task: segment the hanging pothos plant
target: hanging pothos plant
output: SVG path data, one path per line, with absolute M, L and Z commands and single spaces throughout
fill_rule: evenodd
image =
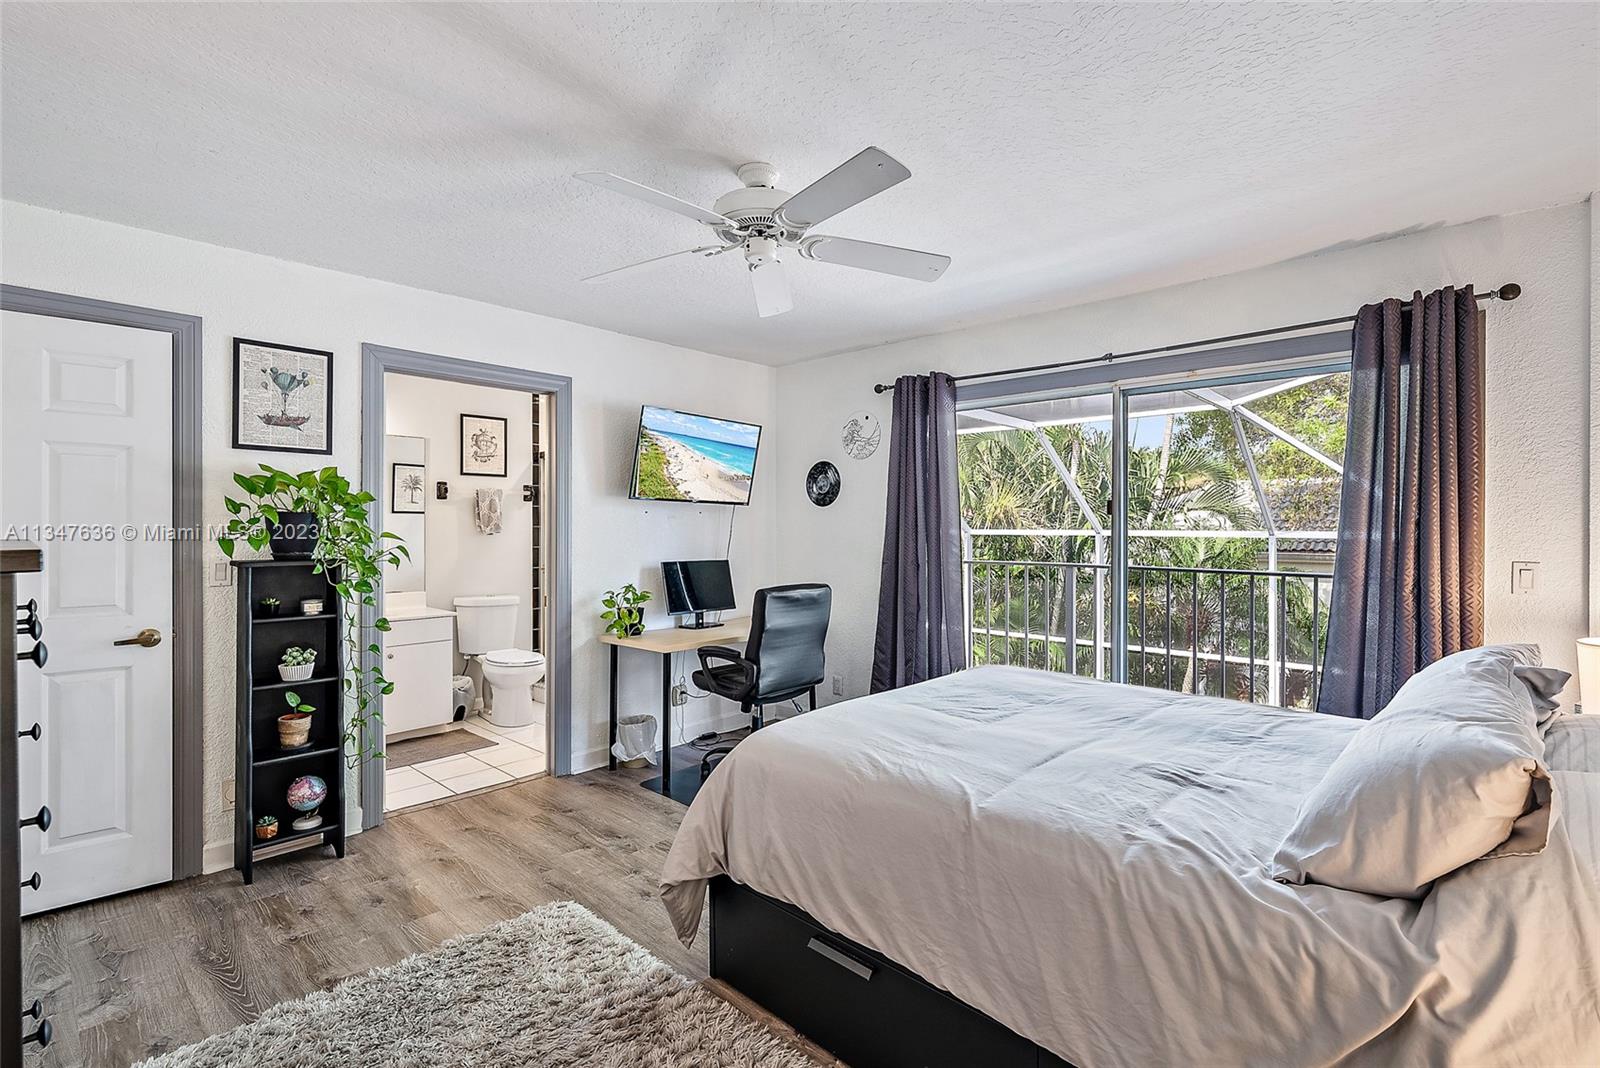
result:
M 379 718 L 376 696 L 392 693 L 394 688 L 377 667 L 378 644 L 363 645 L 362 615 L 365 608 L 376 608 L 382 569 L 409 559 L 409 552 L 396 534 L 376 531 L 369 521 L 368 508 L 375 500 L 372 494 L 357 490 L 333 467 L 293 474 L 262 464 L 259 474 L 234 474 L 234 480 L 243 492 L 243 499 L 224 498 L 231 518 L 217 542 L 230 559 L 241 540 L 257 551 L 267 547 L 278 531 L 281 515 L 309 513 L 316 521 L 315 547 L 311 554 L 317 573 L 327 572 L 340 600 L 347 669 L 343 682 L 349 713 L 344 732 L 345 749 L 352 768 L 365 755 L 381 755 L 380 751 L 364 752 L 366 726 Z M 379 632 L 390 630 L 390 623 L 380 616 L 372 624 Z M 371 667 L 362 652 L 372 653 Z

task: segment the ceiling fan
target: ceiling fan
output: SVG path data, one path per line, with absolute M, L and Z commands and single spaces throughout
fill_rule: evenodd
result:
M 574 177 L 694 219 L 712 228 L 716 243 L 656 257 L 588 277 L 584 282 L 604 282 L 684 256 L 714 257 L 736 249 L 742 250 L 752 281 L 759 315 L 766 318 L 792 310 L 793 302 L 780 251 L 790 249 L 805 258 L 928 282 L 937 280 L 951 263 L 948 256 L 810 232 L 812 227 L 910 177 L 910 170 L 877 147 L 869 147 L 794 195 L 777 188 L 778 172 L 769 162 L 750 162 L 739 167 L 736 172 L 744 187 L 725 194 L 708 210 L 671 195 L 606 172 L 581 172 Z

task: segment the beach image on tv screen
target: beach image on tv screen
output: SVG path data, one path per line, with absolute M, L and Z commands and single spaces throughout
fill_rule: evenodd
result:
M 749 501 L 760 428 L 754 425 L 647 406 L 643 410 L 639 436 L 634 495 L 639 498 L 714 503 L 745 504 Z

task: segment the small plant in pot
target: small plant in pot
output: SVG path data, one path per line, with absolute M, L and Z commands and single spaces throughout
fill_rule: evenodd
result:
M 630 583 L 617 590 L 607 591 L 602 599 L 603 610 L 602 618 L 606 623 L 606 631 L 619 637 L 635 636 L 644 632 L 644 619 L 643 604 L 651 600 L 653 594 Z
M 258 603 L 261 617 L 274 617 L 278 615 L 281 609 L 281 602 L 279 598 L 270 596 L 261 599 Z
M 315 707 L 302 701 L 299 695 L 292 690 L 285 693 L 285 700 L 291 711 L 277 718 L 280 747 L 287 750 L 303 748 L 309 744 L 309 735 L 312 723 L 312 714 L 316 711 Z
M 255 837 L 259 840 L 269 840 L 276 837 L 279 830 L 279 823 L 275 816 L 267 815 L 259 818 L 255 824 Z
M 305 681 L 311 677 L 315 669 L 316 651 L 305 647 L 290 646 L 284 652 L 278 666 L 280 676 L 284 682 Z

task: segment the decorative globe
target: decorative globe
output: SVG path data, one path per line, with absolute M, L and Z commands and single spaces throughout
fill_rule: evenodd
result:
M 327 797 L 328 790 L 324 779 L 314 775 L 305 775 L 292 780 L 287 791 L 287 802 L 291 808 L 299 812 L 309 812 L 318 808 Z

